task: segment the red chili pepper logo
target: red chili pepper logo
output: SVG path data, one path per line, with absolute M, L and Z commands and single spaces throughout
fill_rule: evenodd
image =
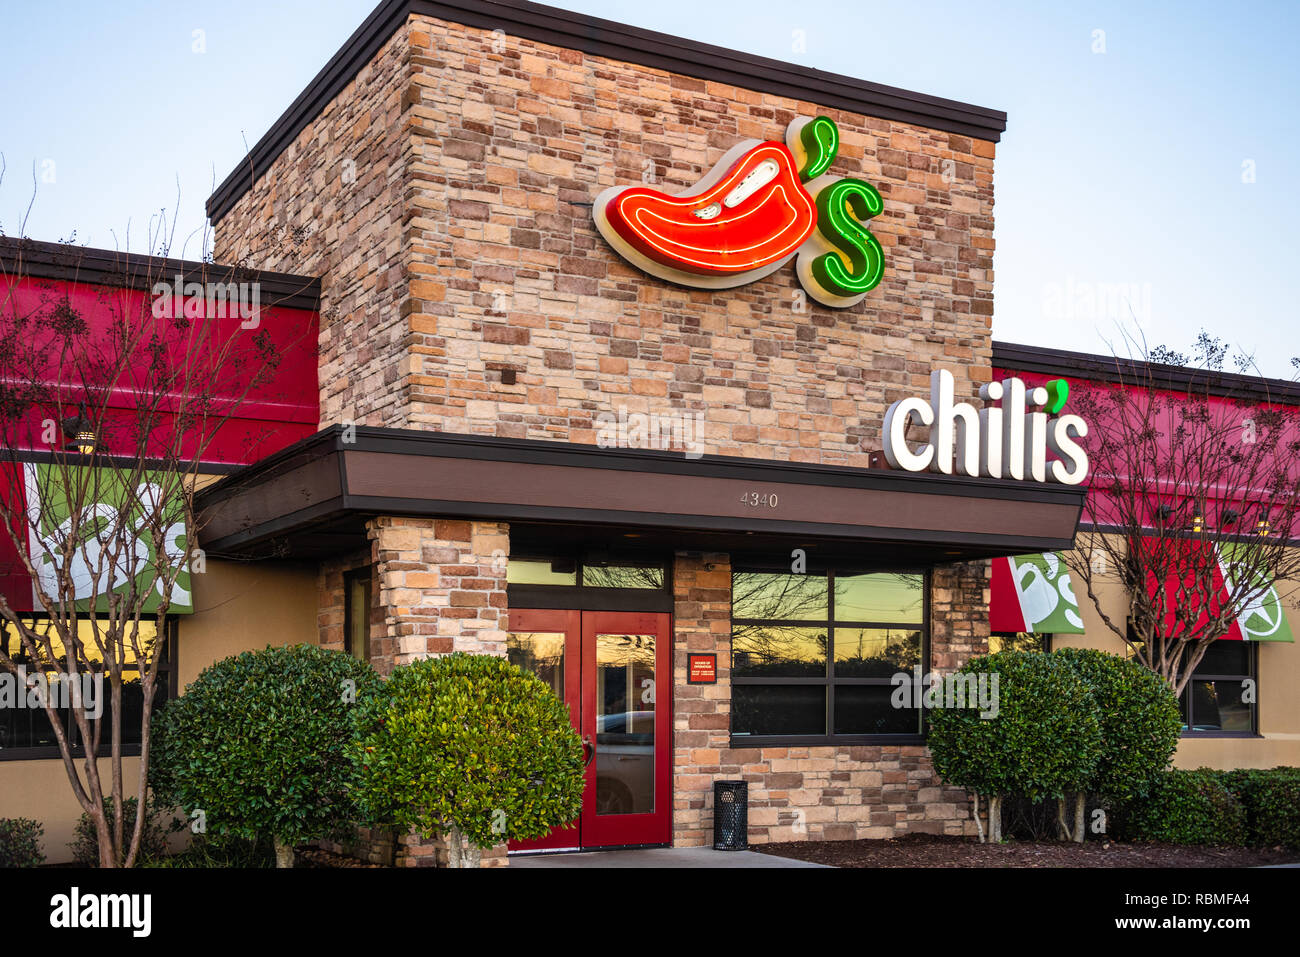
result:
M 717 177 L 712 174 L 684 194 L 670 195 L 648 187 L 625 188 L 606 200 L 602 209 L 609 227 L 633 249 L 664 266 L 703 276 L 741 276 L 788 259 L 804 242 L 815 228 L 818 210 L 800 183 L 793 158 L 786 145 L 768 141 L 747 149 Z
M 732 288 L 763 278 L 799 255 L 798 276 L 810 295 L 827 305 L 842 307 L 856 303 L 881 280 L 884 251 L 861 223 L 882 211 L 879 194 L 868 184 L 825 174 L 839 150 L 838 128 L 828 117 L 796 119 L 787 132 L 786 143 L 747 140 L 732 148 L 694 187 L 673 195 L 645 185 L 608 187 L 593 203 L 593 216 L 600 233 L 620 255 L 644 271 L 670 281 L 701 288 Z

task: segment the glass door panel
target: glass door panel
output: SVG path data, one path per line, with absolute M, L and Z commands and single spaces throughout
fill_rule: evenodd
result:
M 596 790 L 597 814 L 602 815 L 654 812 L 655 722 L 655 634 L 599 634 L 595 635 L 596 679 Z
M 583 847 L 631 846 L 671 842 L 671 642 L 670 615 L 658 613 L 586 611 L 582 613 L 583 651 L 582 702 L 582 729 L 595 746 L 595 757 L 589 769 L 581 826 Z
M 581 614 L 576 611 L 554 610 L 511 610 L 506 644 L 508 662 L 537 675 L 567 706 L 574 728 L 581 733 L 580 717 L 581 675 Z M 569 826 L 558 828 L 544 838 L 510 843 L 509 850 L 554 850 L 580 847 L 580 819 L 575 819 Z

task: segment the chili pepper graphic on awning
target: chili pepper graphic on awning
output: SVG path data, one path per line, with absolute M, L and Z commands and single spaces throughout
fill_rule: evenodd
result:
M 592 207 L 599 232 L 621 256 L 646 272 L 680 284 L 703 288 L 733 288 L 765 277 L 799 255 L 799 278 L 811 296 L 828 306 L 853 305 L 881 280 L 884 258 L 879 243 L 860 223 L 881 211 L 880 195 L 869 184 L 824 174 L 838 154 L 839 130 L 827 116 L 796 119 L 787 130 L 786 142 L 747 140 L 734 146 L 695 186 L 674 195 L 646 186 L 615 186 L 600 193 Z

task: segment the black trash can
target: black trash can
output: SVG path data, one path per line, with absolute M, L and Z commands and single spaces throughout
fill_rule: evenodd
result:
M 747 781 L 714 781 L 714 850 L 746 850 L 748 846 L 747 839 L 748 820 L 747 807 Z

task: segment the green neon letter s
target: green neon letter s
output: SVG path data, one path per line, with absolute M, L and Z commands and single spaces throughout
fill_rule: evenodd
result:
M 817 196 L 818 228 L 824 238 L 846 256 L 852 267 L 845 267 L 844 258 L 834 252 L 824 254 L 812 262 L 811 271 L 818 283 L 834 294 L 847 297 L 863 294 L 876 286 L 883 276 L 884 256 L 880 242 L 860 224 L 879 214 L 883 209 L 883 202 L 877 190 L 869 184 L 857 179 L 840 179 L 824 189 Z

